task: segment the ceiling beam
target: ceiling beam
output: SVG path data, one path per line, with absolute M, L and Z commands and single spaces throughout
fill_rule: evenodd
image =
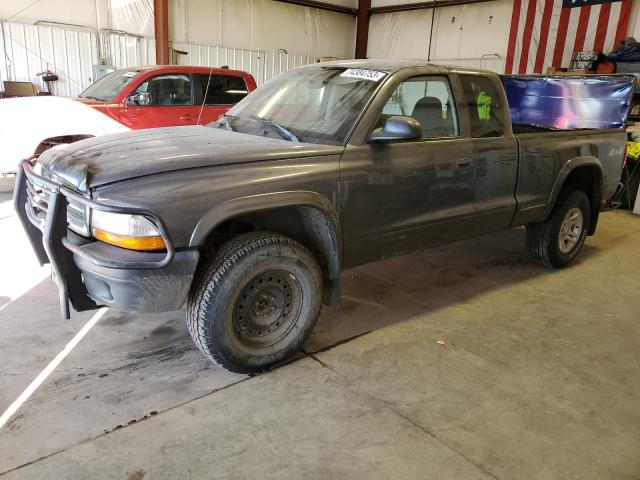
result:
M 479 3 L 483 3 L 496 0 L 440 0 L 436 1 L 420 2 L 369 8 L 369 14 L 375 14 L 410 11 L 413 10 L 438 8 L 450 6 L 455 6 Z
M 357 59 L 363 59 L 367 58 L 367 49 L 369 33 L 369 27 L 371 4 L 371 0 L 359 0 L 358 6 L 356 38 L 355 57 Z
M 346 14 L 352 16 L 357 16 L 357 9 L 336 5 L 329 3 L 320 1 L 310 0 L 273 0 L 278 2 L 301 6 L 313 8 L 321 10 L 330 11 L 338 13 Z

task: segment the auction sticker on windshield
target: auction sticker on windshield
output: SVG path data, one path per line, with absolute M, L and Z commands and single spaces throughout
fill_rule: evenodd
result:
M 339 76 L 343 77 L 356 78 L 368 80 L 377 82 L 384 77 L 388 73 L 378 71 L 363 69 L 347 69 Z

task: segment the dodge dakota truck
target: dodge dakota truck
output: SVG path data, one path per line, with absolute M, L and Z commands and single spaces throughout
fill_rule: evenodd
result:
M 213 361 L 234 372 L 258 372 L 292 355 L 311 333 L 322 305 L 339 303 L 341 271 L 362 264 L 516 226 L 526 226 L 528 248 L 533 257 L 547 267 L 560 268 L 572 262 L 596 227 L 602 202 L 613 196 L 620 179 L 626 144 L 623 127 L 629 107 L 630 79 L 612 78 L 610 96 L 586 99 L 588 110 L 570 108 L 575 98 L 527 94 L 526 77 L 507 96 L 505 78 L 487 71 L 440 67 L 420 62 L 367 61 L 327 62 L 292 70 L 264 84 L 212 124 L 126 132 L 86 140 L 47 151 L 38 158 L 22 162 L 16 184 L 15 205 L 40 263 L 51 263 L 64 317 L 69 317 L 69 302 L 77 312 L 105 306 L 128 312 L 159 312 L 186 309 L 187 325 L 197 347 Z M 536 112 L 536 101 L 555 97 L 563 106 L 557 114 L 565 131 L 551 125 L 512 122 L 508 101 L 526 105 L 525 117 Z M 573 128 L 571 122 L 607 110 L 620 120 L 597 128 Z

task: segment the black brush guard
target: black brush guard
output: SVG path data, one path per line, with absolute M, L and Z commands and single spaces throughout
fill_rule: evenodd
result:
M 32 164 L 33 160 L 23 160 L 18 170 L 14 193 L 14 206 L 40 264 L 51 263 L 53 277 L 57 284 L 62 314 L 63 318 L 70 319 L 69 301 L 78 312 L 100 308 L 89 296 L 83 283 L 81 273 L 74 261 L 74 253 L 100 266 L 118 269 L 133 269 L 140 270 L 164 268 L 174 259 L 175 249 L 162 219 L 149 211 L 140 209 L 108 205 L 91 200 L 61 184 L 37 174 L 33 171 Z M 111 261 L 91 255 L 82 247 L 90 241 L 79 236 L 73 240 L 69 238 L 67 223 L 67 210 L 69 199 L 90 209 L 113 213 L 136 215 L 143 216 L 153 223 L 167 246 L 165 257 L 158 261 L 130 262 Z M 28 181 L 49 194 L 46 204 L 38 203 L 46 215 L 36 215 L 29 193 Z

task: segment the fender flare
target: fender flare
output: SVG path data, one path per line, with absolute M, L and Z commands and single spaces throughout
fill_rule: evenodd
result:
M 340 239 L 338 215 L 333 204 L 324 196 L 318 193 L 310 191 L 284 191 L 246 196 L 227 201 L 213 207 L 203 215 L 196 225 L 189 241 L 189 247 L 200 247 L 209 234 L 215 227 L 236 216 L 264 210 L 286 207 L 311 207 L 319 210 L 330 219 L 333 228 L 337 239 Z
M 582 156 L 580 157 L 575 157 L 566 162 L 558 174 L 550 195 L 542 217 L 542 221 L 546 220 L 550 215 L 555 205 L 559 195 L 567 179 L 571 173 L 578 168 L 587 166 L 597 169 L 600 175 L 600 187 L 596 192 L 597 197 L 601 196 L 603 173 L 603 169 L 601 161 L 597 158 L 592 156 Z M 592 212 L 599 212 L 600 205 L 598 200 L 597 204 L 592 206 Z
M 266 193 L 242 197 L 219 204 L 207 211 L 197 224 L 190 238 L 189 246 L 193 248 L 199 247 L 205 242 L 211 231 L 224 222 L 232 218 L 240 215 L 286 207 L 295 207 L 299 209 L 306 228 L 313 233 L 313 242 L 316 250 L 323 255 L 326 262 L 324 299 L 324 303 L 335 306 L 339 304 L 341 293 L 342 242 L 339 219 L 334 205 L 324 196 L 318 193 L 310 191 L 286 191 L 282 192 Z

